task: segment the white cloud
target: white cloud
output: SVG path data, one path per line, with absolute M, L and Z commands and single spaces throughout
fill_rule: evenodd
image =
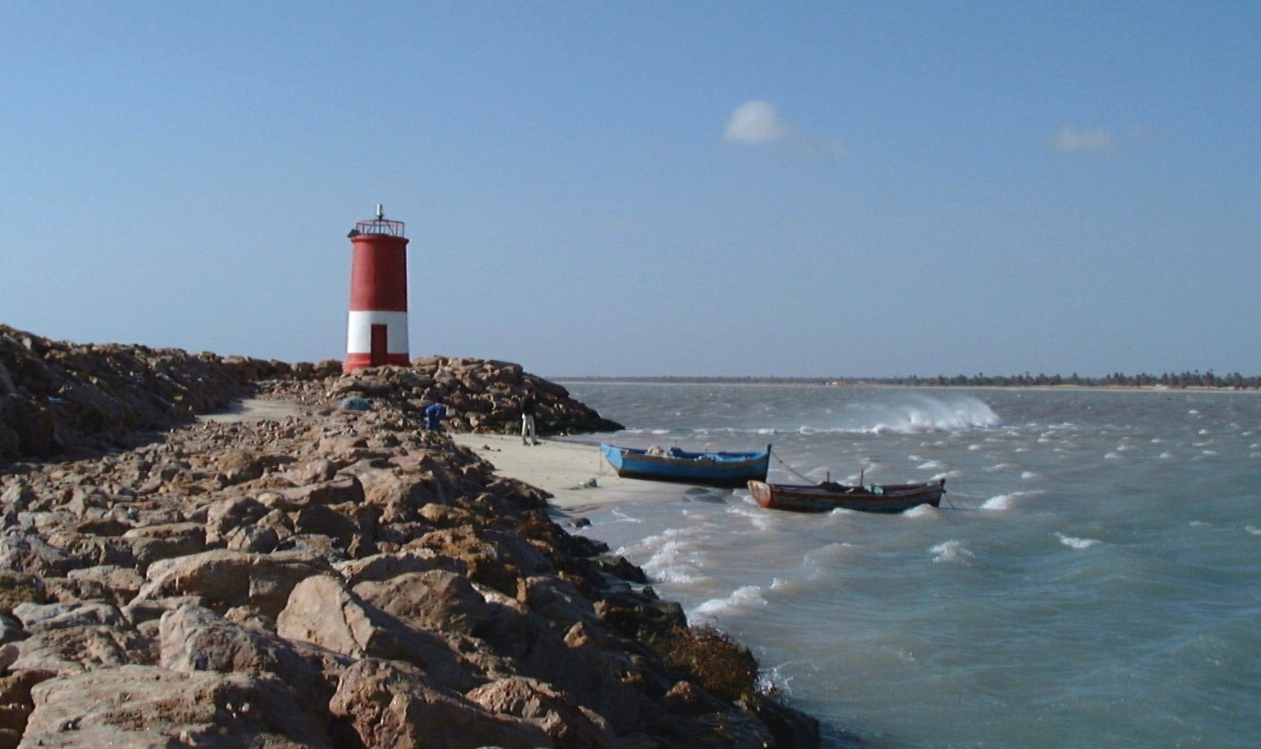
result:
M 758 143 L 778 140 L 789 134 L 793 129 L 779 118 L 776 107 L 767 101 L 752 100 L 735 107 L 730 116 L 723 133 L 724 140 L 751 143 Z
M 1114 151 L 1121 147 L 1120 141 L 1107 128 L 1098 128 L 1082 129 L 1071 123 L 1065 123 L 1058 128 L 1044 140 L 1044 145 L 1052 150 L 1070 152 L 1109 152 Z
M 724 141 L 751 144 L 762 144 L 781 142 L 799 155 L 808 157 L 820 155 L 843 156 L 847 151 L 845 145 L 838 140 L 803 131 L 780 118 L 778 111 L 774 104 L 761 100 L 750 100 L 736 107 L 731 113 L 723 132 Z

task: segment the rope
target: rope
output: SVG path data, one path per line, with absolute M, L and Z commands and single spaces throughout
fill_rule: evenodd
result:
M 812 484 L 819 483 L 799 473 L 794 469 L 779 458 L 778 454 L 772 452 L 771 457 L 780 465 L 788 471 L 802 480 Z

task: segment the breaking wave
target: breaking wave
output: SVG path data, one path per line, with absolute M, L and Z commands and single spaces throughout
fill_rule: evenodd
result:
M 886 433 L 915 434 L 938 432 L 957 432 L 998 426 L 1002 422 L 988 405 L 974 396 L 955 394 L 940 397 L 917 394 L 908 394 L 898 402 L 853 404 L 846 410 L 858 423 L 828 430 L 880 434 Z
M 934 555 L 934 563 L 949 562 L 962 562 L 975 557 L 973 553 L 965 547 L 961 541 L 954 540 L 950 540 L 932 547 L 928 551 Z

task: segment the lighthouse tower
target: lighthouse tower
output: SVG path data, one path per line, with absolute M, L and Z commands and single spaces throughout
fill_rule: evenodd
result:
M 408 242 L 404 235 L 404 222 L 384 219 L 382 206 L 378 204 L 375 219 L 359 221 L 348 235 L 352 244 L 352 264 L 346 359 L 342 367 L 345 372 L 364 367 L 388 365 L 409 366 L 408 346 L 406 246 Z

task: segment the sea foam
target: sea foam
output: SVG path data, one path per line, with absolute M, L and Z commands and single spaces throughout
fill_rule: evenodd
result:
M 1057 532 L 1056 535 L 1062 544 L 1070 548 L 1078 550 L 1086 549 L 1102 542 L 1096 539 L 1087 539 L 1068 536 L 1062 533 Z
M 973 553 L 965 547 L 961 541 L 955 540 L 951 540 L 931 547 L 928 551 L 934 555 L 933 563 L 950 562 L 961 562 L 976 557 Z
M 698 606 L 693 613 L 705 617 L 712 617 L 738 609 L 753 606 L 765 606 L 767 602 L 763 595 L 762 586 L 750 585 L 740 587 L 724 598 L 708 600 Z
M 1018 491 L 1007 494 L 1003 494 L 992 497 L 980 505 L 980 509 L 987 510 L 1006 510 L 1013 506 L 1016 500 L 1023 497 L 1038 495 L 1044 492 L 1028 491 Z

